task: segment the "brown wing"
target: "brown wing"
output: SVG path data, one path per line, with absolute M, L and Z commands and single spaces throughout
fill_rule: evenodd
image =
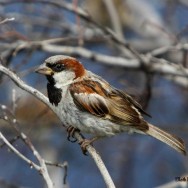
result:
M 103 118 L 108 119 L 113 122 L 115 122 L 119 124 L 133 126 L 138 128 L 141 130 L 147 130 L 148 128 L 147 124 L 146 124 L 141 115 L 138 108 L 130 100 L 128 95 L 128 99 L 124 93 L 124 95 L 119 91 L 111 87 L 106 83 L 102 85 L 98 82 L 96 81 L 84 80 L 79 82 L 73 83 L 70 87 L 70 91 L 75 103 L 80 109 L 81 110 L 86 111 L 96 116 Z
M 118 90 L 115 90 L 121 95 L 122 95 L 123 98 L 125 98 L 136 107 L 139 111 L 140 112 L 143 114 L 149 116 L 147 117 L 151 117 L 152 116 L 143 110 L 141 105 L 129 95 L 128 95 L 123 92 Z

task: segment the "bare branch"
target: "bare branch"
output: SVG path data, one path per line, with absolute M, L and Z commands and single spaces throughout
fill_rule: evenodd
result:
M 16 20 L 15 19 L 14 17 L 10 18 L 7 18 L 1 21 L 0 20 L 0 24 L 2 24 L 12 21 Z
M 50 161 L 45 161 L 45 164 L 48 165 L 57 167 L 62 168 L 64 168 L 64 173 L 63 184 L 66 185 L 67 183 L 67 177 L 68 167 L 68 163 L 66 160 L 63 164 L 59 163 L 55 163 Z
M 129 59 L 122 57 L 111 56 L 95 52 L 92 51 L 82 47 L 64 46 L 66 45 L 60 46 L 61 45 L 52 44 L 50 43 L 58 42 L 58 39 L 52 39 L 48 40 L 38 41 L 33 41 L 29 42 L 21 41 L 18 43 L 11 44 L 11 49 L 15 49 L 14 54 L 18 53 L 20 50 L 27 49 L 32 49 L 33 47 L 37 47 L 47 52 L 54 53 L 73 55 L 76 55 L 84 57 L 107 65 L 124 67 L 128 69 L 133 69 L 146 71 L 149 73 L 161 74 L 165 76 L 167 78 L 184 87 L 188 87 L 187 81 L 188 73 L 188 69 L 184 67 L 181 65 L 173 63 L 161 58 L 157 58 L 153 56 L 152 57 L 152 53 L 149 53 L 145 55 L 138 54 L 138 58 L 134 59 Z M 187 44 L 181 44 L 174 46 L 173 49 L 179 50 L 184 49 L 184 50 L 188 49 Z M 167 47 L 166 46 L 164 50 L 162 48 L 158 52 L 154 52 L 155 55 L 159 53 L 159 52 L 166 51 Z M 59 38 L 59 42 L 63 40 L 63 38 Z M 169 47 L 168 49 L 172 49 L 172 46 L 171 48 Z
M 65 45 L 61 46 L 59 45 L 51 44 L 51 42 L 54 43 L 54 41 L 58 42 L 58 39 L 51 39 L 49 40 L 39 41 L 35 41 L 27 42 L 23 41 L 18 43 L 11 44 L 13 50 L 14 48 L 15 50 L 14 54 L 18 53 L 19 50 L 26 49 L 30 49 L 37 46 L 44 51 L 52 53 L 66 54 L 71 55 L 76 55 L 84 57 L 89 59 L 94 60 L 107 65 L 124 67 L 130 69 L 141 69 L 142 71 L 143 65 L 147 70 L 148 72 L 155 73 L 159 73 L 165 75 L 178 76 L 183 77 L 187 77 L 188 75 L 188 69 L 185 68 L 180 65 L 175 64 L 161 58 L 157 58 L 153 56 L 149 53 L 146 55 L 138 55 L 145 59 L 144 65 L 139 59 L 128 59 L 123 57 L 111 56 L 95 52 L 92 51 L 82 47 L 65 46 Z M 176 49 L 177 50 L 182 48 L 187 49 L 187 44 L 183 44 L 185 45 L 178 45 Z M 59 39 L 61 41 L 64 39 L 60 38 Z
M 103 0 L 104 4 L 105 3 L 108 13 L 110 17 L 111 22 L 114 30 L 117 34 L 118 35 L 120 36 L 118 37 L 124 39 L 123 30 L 121 23 L 119 19 L 119 17 L 117 13 L 117 11 L 114 5 L 114 2 L 111 0 Z
M 6 106 L 2 105 L 1 104 L 1 108 L 4 116 L 2 118 L 6 121 L 12 125 L 19 137 L 23 140 L 25 144 L 29 146 L 34 155 L 37 159 L 40 165 L 40 166 L 35 163 L 26 157 L 17 150 L 3 135 L 1 132 L 0 137 L 8 147 L 12 151 L 22 159 L 27 162 L 30 166 L 35 168 L 43 177 L 46 183 L 48 188 L 52 188 L 54 187 L 52 181 L 50 177 L 44 160 L 40 155 L 30 140 L 23 132 L 18 129 L 19 125 L 17 121 L 14 116 Z
M 4 136 L 0 131 L 0 138 L 8 147 L 11 151 L 12 151 L 23 160 L 29 164 L 29 165 L 33 167 L 38 171 L 40 171 L 40 166 L 39 166 L 27 158 L 22 154 L 14 147 L 12 145 Z
M 118 36 L 120 35 L 117 34 L 109 28 L 105 27 L 104 26 L 99 24 L 95 21 L 92 18 L 86 11 L 79 7 L 75 8 L 71 3 L 63 2 L 65 1 L 58 2 L 42 0 L 35 2 L 37 3 L 48 4 L 56 7 L 59 8 L 65 9 L 78 15 L 84 20 L 92 24 L 98 28 L 105 34 L 109 35 L 110 39 L 117 45 L 117 44 L 120 45 L 120 49 L 124 48 L 124 53 L 125 53 L 127 57 L 132 57 L 132 53 L 133 54 L 135 55 L 135 50 L 132 49 L 130 45 L 124 40 L 125 39 Z M 17 1 L 8 1 L 0 2 L 1 5 L 5 5 L 19 3 L 33 3 L 33 1 L 15 0 Z

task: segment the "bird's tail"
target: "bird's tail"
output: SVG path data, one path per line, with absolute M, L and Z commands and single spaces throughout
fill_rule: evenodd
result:
M 173 148 L 179 152 L 185 155 L 186 155 L 186 151 L 184 141 L 180 138 L 177 137 L 162 130 L 156 127 L 151 124 L 148 123 L 149 128 L 146 133 L 147 134 L 165 143 Z

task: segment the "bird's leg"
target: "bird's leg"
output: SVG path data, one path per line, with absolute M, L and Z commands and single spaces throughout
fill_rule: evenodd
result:
M 67 129 L 67 134 L 68 132 L 67 139 L 67 140 L 71 142 L 75 142 L 78 140 L 74 137 L 74 133 L 77 132 L 75 131 L 80 132 L 80 130 L 76 128 L 75 128 L 72 126 L 68 126 Z M 71 138 L 74 138 L 72 141 Z
M 94 137 L 90 139 L 84 139 L 80 142 L 79 143 L 81 147 L 82 151 L 83 154 L 86 155 L 87 155 L 87 146 L 91 144 L 95 141 L 99 139 L 99 137 Z

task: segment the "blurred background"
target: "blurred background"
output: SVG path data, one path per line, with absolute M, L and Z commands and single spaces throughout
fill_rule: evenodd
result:
M 46 94 L 46 80 L 43 76 L 35 74 L 33 70 L 49 56 L 59 54 L 65 54 L 78 58 L 86 68 L 101 76 L 114 86 L 133 95 L 153 118 L 144 117 L 146 120 L 163 129 L 182 138 L 188 146 L 188 84 L 187 75 L 179 77 L 170 75 L 162 71 L 148 70 L 141 66 L 134 66 L 134 61 L 140 59 L 119 43 L 124 42 L 129 45 L 139 54 L 152 55 L 156 61 L 151 63 L 158 63 L 157 59 L 162 60 L 167 64 L 173 67 L 180 66 L 182 71 L 187 71 L 188 61 L 187 48 L 180 45 L 186 44 L 188 39 L 188 4 L 186 0 L 102 0 L 42 1 L 24 1 L 18 0 L 10 1 L 0 0 L 0 55 L 5 65 L 15 72 L 28 84 Z M 55 115 L 41 102 L 20 89 L 6 76 L 0 73 L 0 105 L 5 105 L 15 117 L 19 123 L 20 128 L 30 139 L 44 159 L 61 163 L 68 161 L 68 185 L 72 188 L 76 187 L 87 188 L 105 187 L 104 182 L 94 162 L 90 157 L 83 155 L 78 144 L 67 141 L 67 133 Z M 104 161 L 115 184 L 118 188 L 131 187 L 138 188 L 142 187 L 147 188 L 160 186 L 175 180 L 175 177 L 188 177 L 188 159 L 160 142 L 150 137 L 136 134 L 130 135 L 124 133 L 112 138 L 107 138 L 97 141 L 94 145 Z M 0 187 L 27 187 L 38 188 L 45 187 L 45 183 L 37 171 L 31 168 L 4 145 L 0 148 Z M 59 188 L 63 187 L 64 170 L 56 167 L 49 167 L 50 174 L 56 187 Z M 10 124 L 2 119 L 0 123 L 0 130 L 10 141 L 16 135 Z M 18 138 L 13 144 L 19 151 L 32 160 L 36 160 L 32 153 L 24 143 Z M 114 41 L 111 32 L 105 32 L 107 27 L 109 31 L 113 31 L 120 42 Z M 125 65 L 119 65 L 120 58 L 125 60 Z M 106 59 L 112 59 L 113 56 L 114 61 L 110 63 Z M 1 108 L 0 118 L 4 112 Z M 91 135 L 85 135 L 88 139 Z

